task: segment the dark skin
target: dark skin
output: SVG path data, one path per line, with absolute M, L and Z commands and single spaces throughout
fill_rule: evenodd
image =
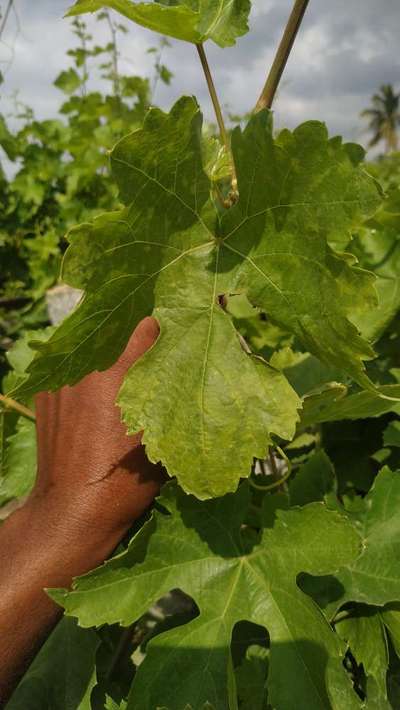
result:
M 62 610 L 45 594 L 45 588 L 70 586 L 73 578 L 102 563 L 111 554 L 135 520 L 139 518 L 156 496 L 165 477 L 161 466 L 150 463 L 140 442 L 141 435 L 128 436 L 114 402 L 126 371 L 155 341 L 159 333 L 157 322 L 150 317 L 139 324 L 121 358 L 107 372 L 90 374 L 74 387 L 65 387 L 57 393 L 41 393 L 36 400 L 38 455 L 38 472 L 36 484 L 26 503 L 9 517 L 0 528 L 0 708 L 4 706 L 31 661 L 62 615 Z

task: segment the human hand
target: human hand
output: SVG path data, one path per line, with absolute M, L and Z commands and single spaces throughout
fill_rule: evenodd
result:
M 91 373 L 75 386 L 63 388 L 55 393 L 40 393 L 36 399 L 38 454 L 38 472 L 36 484 L 27 505 L 41 506 L 58 513 L 72 525 L 93 525 L 93 533 L 110 536 L 114 539 L 122 537 L 133 521 L 141 515 L 156 495 L 164 476 L 161 466 L 149 463 L 141 442 L 141 435 L 127 436 L 115 400 L 127 370 L 156 341 L 159 331 L 157 322 L 152 318 L 146 318 L 138 325 L 120 359 L 108 371 Z
M 120 420 L 120 413 L 114 402 L 126 371 L 155 341 L 158 335 L 158 324 L 153 318 L 146 318 L 135 330 L 121 358 L 106 372 L 92 374 L 73 387 L 66 387 L 54 394 L 42 393 L 37 398 L 38 475 L 34 489 L 24 505 L 8 517 L 0 529 L 0 706 L 4 705 L 19 679 L 62 614 L 62 610 L 43 592 L 46 587 L 69 586 L 73 577 L 87 572 L 104 561 L 112 552 L 131 525 L 145 510 L 157 494 L 164 477 L 163 467 L 149 463 L 139 436 L 128 436 Z

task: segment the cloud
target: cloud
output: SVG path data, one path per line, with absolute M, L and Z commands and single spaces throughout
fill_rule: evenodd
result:
M 333 134 L 342 133 L 346 139 L 367 139 L 358 113 L 369 103 L 370 97 L 382 83 L 397 83 L 400 72 L 400 56 L 397 45 L 400 26 L 400 8 L 398 0 L 387 0 L 379 4 L 375 0 L 335 0 L 335 2 L 311 2 L 275 102 L 275 119 L 278 126 L 291 125 L 310 118 L 324 120 Z M 21 23 L 21 31 L 15 39 L 15 22 L 10 21 L 5 38 L 7 45 L 0 48 L 0 61 L 9 59 L 9 47 L 14 44 L 14 59 L 7 72 L 3 94 L 18 90 L 21 98 L 33 107 L 39 118 L 55 115 L 60 102 L 60 92 L 52 86 L 53 79 L 66 65 L 66 52 L 74 43 L 69 22 L 62 17 L 69 4 L 66 0 L 42 0 L 39 4 L 27 0 L 15 0 Z M 243 114 L 252 108 L 260 91 L 292 5 L 292 0 L 254 0 L 250 34 L 240 39 L 235 47 L 222 50 L 210 43 L 206 46 L 223 105 L 236 114 Z M 158 83 L 154 101 L 167 109 L 182 93 L 196 94 L 209 120 L 213 120 L 213 113 L 194 47 L 182 42 L 172 42 L 172 47 L 164 52 L 164 61 L 176 75 L 170 88 Z M 121 69 L 126 72 L 148 75 L 152 70 L 152 57 L 146 50 L 157 42 L 157 36 L 143 28 L 132 26 L 130 32 L 121 42 Z M 86 16 L 87 23 L 97 42 L 106 42 L 106 28 L 92 16 Z M 91 78 L 92 86 L 99 87 L 99 79 Z M 3 97 L 1 110 L 7 105 Z

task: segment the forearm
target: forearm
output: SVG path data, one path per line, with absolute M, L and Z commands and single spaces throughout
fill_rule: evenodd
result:
M 118 543 L 118 539 L 106 538 L 81 522 L 68 520 L 56 507 L 52 509 L 47 500 L 30 502 L 11 516 L 0 529 L 0 707 L 5 702 L 20 677 L 60 617 L 62 610 L 54 604 L 44 591 L 45 587 L 69 586 L 73 577 L 87 571 L 103 561 Z
M 25 505 L 8 519 L 0 529 L 0 707 L 2 705 L 61 615 L 61 611 L 44 592 L 45 588 L 70 586 L 72 578 L 86 572 L 102 563 L 112 552 L 133 523 L 146 509 L 157 495 L 164 476 L 162 466 L 149 463 L 139 434 L 128 437 L 115 401 L 127 369 L 155 342 L 159 331 L 157 321 L 147 317 L 136 328 L 122 356 L 107 372 L 93 372 L 73 387 L 65 387 L 54 394 L 43 392 L 36 397 L 36 413 L 38 448 L 38 473 L 34 490 Z
M 92 499 L 90 490 L 77 501 L 60 499 L 56 490 L 44 496 L 34 496 L 7 520 L 0 529 L 0 708 L 4 704 L 14 689 L 18 681 L 61 616 L 62 610 L 46 595 L 45 588 L 70 586 L 72 578 L 86 572 L 102 563 L 113 551 L 129 527 L 127 520 L 120 521 L 113 509 L 122 493 L 114 480 L 98 483 L 102 490 L 99 500 L 99 490 Z M 158 491 L 161 475 L 154 476 L 141 483 L 139 474 L 127 474 L 129 481 L 122 481 L 127 495 L 127 485 L 135 495 L 137 502 L 137 511 L 131 522 L 144 511 Z M 110 500 L 109 509 L 113 512 L 110 517 L 98 513 L 107 509 L 101 501 L 106 497 Z

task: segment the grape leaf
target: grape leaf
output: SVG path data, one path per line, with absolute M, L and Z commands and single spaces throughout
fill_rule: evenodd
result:
M 7 394 L 20 385 L 28 378 L 27 370 L 35 355 L 35 351 L 30 347 L 29 343 L 33 338 L 37 341 L 46 341 L 50 336 L 54 329 L 51 325 L 45 328 L 36 330 L 25 330 L 23 334 L 6 353 L 7 360 L 12 369 L 7 374 L 3 379 L 2 384 L 3 391 Z
M 365 337 L 371 340 L 377 340 L 383 333 L 393 319 L 400 307 L 400 249 L 400 192 L 397 188 L 390 193 L 373 219 L 366 228 L 361 230 L 352 245 L 352 250 L 359 260 L 363 267 L 373 272 L 377 276 L 376 286 L 378 294 L 378 307 L 367 314 L 360 314 L 356 319 L 356 323 Z
M 396 604 L 386 606 L 384 610 L 381 611 L 381 617 L 388 631 L 396 653 L 400 659 L 400 606 L 398 603 Z
M 15 161 L 19 153 L 19 149 L 18 140 L 16 136 L 11 133 L 3 116 L 0 114 L 0 145 L 6 154 L 10 161 Z M 0 80 L 0 84 L 2 83 Z
M 265 690 L 266 683 L 268 650 L 260 646 L 252 645 L 247 650 L 245 657 L 239 667 L 235 669 L 235 675 L 237 688 L 237 692 L 240 703 L 240 710 L 267 710 L 266 689 Z
M 75 69 L 71 68 L 61 72 L 58 76 L 54 82 L 54 85 L 62 91 L 68 94 L 74 94 L 81 85 L 83 80 L 79 75 Z
M 65 258 L 64 277 L 72 286 L 87 291 L 82 304 L 57 330 L 47 344 L 38 344 L 39 355 L 30 366 L 31 375 L 21 392 L 55 388 L 76 382 L 93 369 L 106 369 L 119 356 L 139 320 L 152 312 L 160 323 L 161 335 L 153 348 L 129 371 L 118 400 L 130 432 L 145 429 L 144 440 L 150 460 L 161 460 L 186 490 L 201 497 L 216 496 L 235 489 L 239 478 L 248 475 L 253 457 L 263 457 L 272 433 L 289 440 L 293 435 L 300 402 L 284 376 L 258 358 L 244 352 L 229 314 L 222 308 L 220 295 L 245 291 L 251 303 L 267 312 L 271 319 L 299 337 L 314 354 L 351 374 L 361 385 L 372 386 L 364 372 L 362 359 L 374 355 L 368 344 L 362 340 L 345 314 L 376 302 L 370 275 L 354 266 L 353 257 L 335 255 L 326 241 L 339 232 L 351 232 L 357 222 L 376 209 L 379 199 L 375 184 L 349 157 L 347 149 L 337 139 L 329 140 L 324 126 L 311 121 L 290 133 L 284 130 L 274 142 L 270 114 L 262 112 L 252 118 L 246 130 L 235 129 L 232 140 L 240 194 L 239 202 L 221 215 L 210 198 L 210 183 L 201 166 L 200 112 L 194 99 L 182 98 L 168 114 L 151 109 L 143 127 L 120 141 L 112 153 L 113 168 L 126 209 L 98 217 L 93 223 L 71 230 L 71 246 Z
M 395 420 L 390 422 L 386 428 L 383 433 L 383 445 L 386 447 L 400 447 L 400 422 L 397 420 Z
M 14 693 L 7 706 L 7 710 L 43 710 L 47 708 L 54 710 L 91 710 L 90 695 L 96 681 L 95 670 L 95 656 L 99 641 L 95 632 L 79 628 L 74 619 L 64 618 L 57 626 L 35 659 Z
M 350 677 L 347 673 L 343 678 L 342 668 L 339 668 L 333 657 L 327 662 L 326 679 L 328 692 L 330 703 L 327 707 L 337 710 L 346 708 L 346 710 L 364 710 L 364 706 L 354 692 L 352 682 Z
M 398 514 L 400 503 L 400 472 L 392 472 L 386 466 L 378 475 L 371 489 L 366 498 L 366 510 L 362 527 L 363 551 L 359 558 L 343 569 L 337 576 L 345 591 L 344 596 L 340 601 L 341 605 L 348 600 L 378 605 L 400 600 L 400 518 Z
M 105 702 L 105 706 L 104 710 L 126 710 L 127 706 L 125 701 L 122 701 L 121 704 L 116 703 L 113 699 L 108 696 L 107 697 Z
M 347 394 L 347 388 L 339 383 L 328 383 L 317 391 L 306 396 L 303 400 L 303 408 L 301 414 L 301 427 L 307 427 L 318 423 L 345 420 L 353 420 L 379 417 L 389 412 L 400 414 L 400 384 L 383 385 L 377 388 L 376 392 L 370 391 L 364 391 L 352 394 Z
M 379 265 L 377 261 L 363 259 L 363 266 L 373 272 L 377 276 L 376 285 L 378 296 L 378 303 L 376 308 L 371 310 L 368 315 L 364 313 L 355 319 L 357 326 L 366 338 L 375 342 L 384 332 L 400 308 L 400 259 L 399 240 L 400 228 L 399 233 L 394 237 L 385 239 L 387 253 L 382 256 Z M 375 238 L 379 236 L 382 241 L 387 235 L 380 232 Z
M 390 708 L 387 697 L 386 682 L 386 675 L 389 663 L 388 651 L 385 630 L 379 611 L 363 605 L 357 605 L 356 609 L 346 618 L 340 619 L 335 623 L 335 627 L 340 636 L 348 643 L 350 649 L 358 664 L 362 664 L 366 675 L 374 680 L 376 689 L 372 686 L 371 691 L 379 696 L 379 705 L 374 705 L 382 710 Z M 367 684 L 367 696 L 369 701 L 369 689 Z M 375 707 L 368 702 L 367 708 Z
M 35 481 L 37 467 L 36 432 L 34 421 L 17 415 L 12 409 L 1 409 L 0 414 L 0 506 L 15 498 L 23 497 L 29 493 Z M 26 330 L 5 355 L 11 368 L 3 379 L 2 384 L 3 391 L 7 392 L 27 379 L 26 370 L 36 353 L 29 347 L 28 342 L 33 336 L 40 340 L 46 340 L 53 330 L 52 326 L 34 331 Z M 30 408 L 34 405 L 29 401 Z
M 323 450 L 319 450 L 312 454 L 309 458 L 300 468 L 288 485 L 290 502 L 292 506 L 300 505 L 301 506 L 313 501 L 324 500 L 325 496 L 331 494 L 335 495 L 336 483 L 334 471 L 331 461 Z
M 28 494 L 34 483 L 36 475 L 36 431 L 34 422 L 21 416 L 16 425 L 16 429 L 14 433 L 5 440 L 4 450 L 2 464 L 0 471 L 0 506 L 12 499 L 21 497 Z
M 247 620 L 267 628 L 271 641 L 268 699 L 272 706 L 284 710 L 293 710 L 293 696 L 299 709 L 344 708 L 336 703 L 329 704 L 325 675 L 328 658 L 334 667 L 335 684 L 342 686 L 347 695 L 346 675 L 341 664 L 342 646 L 314 602 L 297 587 L 296 578 L 300 572 L 328 574 L 358 556 L 361 538 L 346 518 L 318 503 L 278 513 L 274 528 L 264 530 L 259 543 L 252 550 L 241 528 L 250 503 L 248 484 L 243 484 L 236 493 L 214 501 L 201 502 L 169 484 L 159 502 L 170 514 L 158 513 L 132 541 L 129 549 L 100 568 L 75 581 L 72 591 L 53 590 L 50 595 L 84 626 L 118 622 L 127 625 L 142 615 L 152 603 L 176 586 L 194 598 L 199 608 L 199 616 L 189 623 L 159 635 L 148 644 L 146 658 L 138 669 L 127 707 L 142 710 L 158 707 L 174 710 L 178 707 L 205 708 L 228 710 L 227 689 L 231 634 L 236 622 Z M 351 692 L 348 707 L 359 707 Z M 146 556 L 143 562 L 143 536 L 148 542 Z
M 233 45 L 238 37 L 245 34 L 248 30 L 247 23 L 251 5 L 249 0 L 173 0 L 157 0 L 153 3 L 135 2 L 128 0 L 78 0 L 68 11 L 67 16 L 74 16 L 89 12 L 95 12 L 102 8 L 107 7 L 115 10 L 136 23 L 159 33 L 197 44 L 211 39 L 221 47 Z
M 309 393 L 317 391 L 329 383 L 339 383 L 348 382 L 348 378 L 343 372 L 331 367 L 308 353 L 296 352 L 289 347 L 284 347 L 274 352 L 271 358 L 271 364 L 278 369 L 282 370 L 290 383 L 301 397 L 307 396 Z

